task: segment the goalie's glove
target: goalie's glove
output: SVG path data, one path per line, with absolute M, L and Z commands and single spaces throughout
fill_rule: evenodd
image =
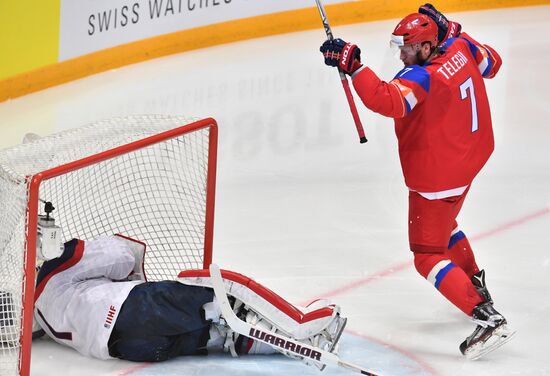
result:
M 114 237 L 120 241 L 125 243 L 131 250 L 135 260 L 134 268 L 130 274 L 127 278 L 127 280 L 136 280 L 147 281 L 144 266 L 144 261 L 146 250 L 146 244 L 142 242 L 128 237 L 120 234 L 115 234 Z
M 214 351 L 221 349 L 225 352 L 229 352 L 233 357 L 237 357 L 242 354 L 272 354 L 276 352 L 274 348 L 268 345 L 241 335 L 230 328 L 221 314 L 217 301 L 215 299 L 214 302 L 208 303 L 203 306 L 205 313 L 205 318 L 212 321 L 212 325 L 209 332 L 210 338 L 207 344 L 207 350 Z M 232 308 L 239 319 L 246 321 L 248 311 L 245 307 L 243 302 L 232 297 L 228 300 L 230 300 Z M 263 329 L 271 330 L 271 326 L 262 325 Z
M 438 29 L 438 44 L 440 45 L 450 38 L 454 38 L 459 36 L 461 32 L 461 26 L 458 22 L 450 21 L 430 3 L 426 3 L 418 9 L 419 13 L 426 15 L 436 22 Z
M 321 45 L 320 50 L 323 54 L 326 65 L 340 68 L 344 72 L 350 75 L 362 66 L 360 56 L 361 51 L 357 45 L 348 43 L 343 40 L 338 38 L 339 39 L 327 40 Z

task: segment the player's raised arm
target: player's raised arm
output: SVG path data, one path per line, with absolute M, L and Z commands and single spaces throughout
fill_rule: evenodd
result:
M 363 66 L 355 71 L 352 76 L 354 88 L 367 108 L 384 116 L 395 118 L 402 118 L 408 114 L 427 97 L 430 90 L 430 75 L 423 65 L 437 53 L 437 27 L 427 16 L 416 13 L 404 18 L 395 28 L 392 34 L 390 43 L 405 66 L 389 83 L 382 81 L 370 68 Z
M 437 24 L 438 30 L 438 41 L 439 45 L 444 45 L 450 39 L 458 37 L 465 40 L 469 44 L 470 50 L 479 67 L 481 73 L 484 78 L 493 78 L 498 72 L 502 63 L 500 55 L 491 47 L 487 45 L 479 43 L 473 38 L 462 30 L 462 26 L 458 22 L 450 21 L 439 11 L 431 4 L 427 3 L 419 8 L 419 13 L 424 14 L 431 18 Z
M 479 43 L 466 33 L 462 33 L 460 37 L 466 41 L 469 44 L 470 50 L 478 66 L 483 78 L 490 79 L 496 76 L 502 64 L 502 60 L 499 54 L 491 47 L 485 44 Z

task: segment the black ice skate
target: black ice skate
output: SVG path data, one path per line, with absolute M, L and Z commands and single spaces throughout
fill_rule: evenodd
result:
M 486 302 L 480 304 L 474 308 L 472 319 L 478 325 L 474 331 L 460 346 L 461 353 L 471 360 L 477 359 L 495 350 L 510 340 L 514 336 L 515 331 L 509 329 L 505 318 L 493 308 L 491 303 Z
M 477 291 L 483 299 L 493 305 L 493 301 L 491 296 L 489 292 L 488 291 L 485 281 L 485 272 L 484 270 L 480 270 L 479 272 L 474 274 L 471 278 L 471 280 Z

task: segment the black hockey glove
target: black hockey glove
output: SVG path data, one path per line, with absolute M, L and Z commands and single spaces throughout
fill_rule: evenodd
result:
M 354 44 L 347 43 L 341 39 L 335 39 L 333 40 L 327 40 L 321 45 L 320 50 L 323 54 L 326 65 L 339 68 L 346 73 L 351 75 L 362 66 L 360 59 L 360 49 Z
M 430 3 L 426 3 L 426 4 L 420 7 L 418 11 L 422 14 L 426 15 L 432 19 L 437 24 L 438 30 L 438 42 L 440 45 L 448 39 L 458 37 L 461 31 L 461 25 L 456 22 L 450 21 Z

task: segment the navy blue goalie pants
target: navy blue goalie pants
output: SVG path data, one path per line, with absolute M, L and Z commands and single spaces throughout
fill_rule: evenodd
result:
M 147 282 L 134 287 L 123 304 L 120 311 L 108 343 L 110 356 L 131 361 L 150 362 L 162 361 L 183 355 L 207 354 L 204 348 L 209 338 L 210 321 L 205 320 L 202 306 L 206 303 L 213 301 L 214 294 L 212 289 L 202 287 L 185 285 L 175 281 L 164 281 L 160 282 Z

